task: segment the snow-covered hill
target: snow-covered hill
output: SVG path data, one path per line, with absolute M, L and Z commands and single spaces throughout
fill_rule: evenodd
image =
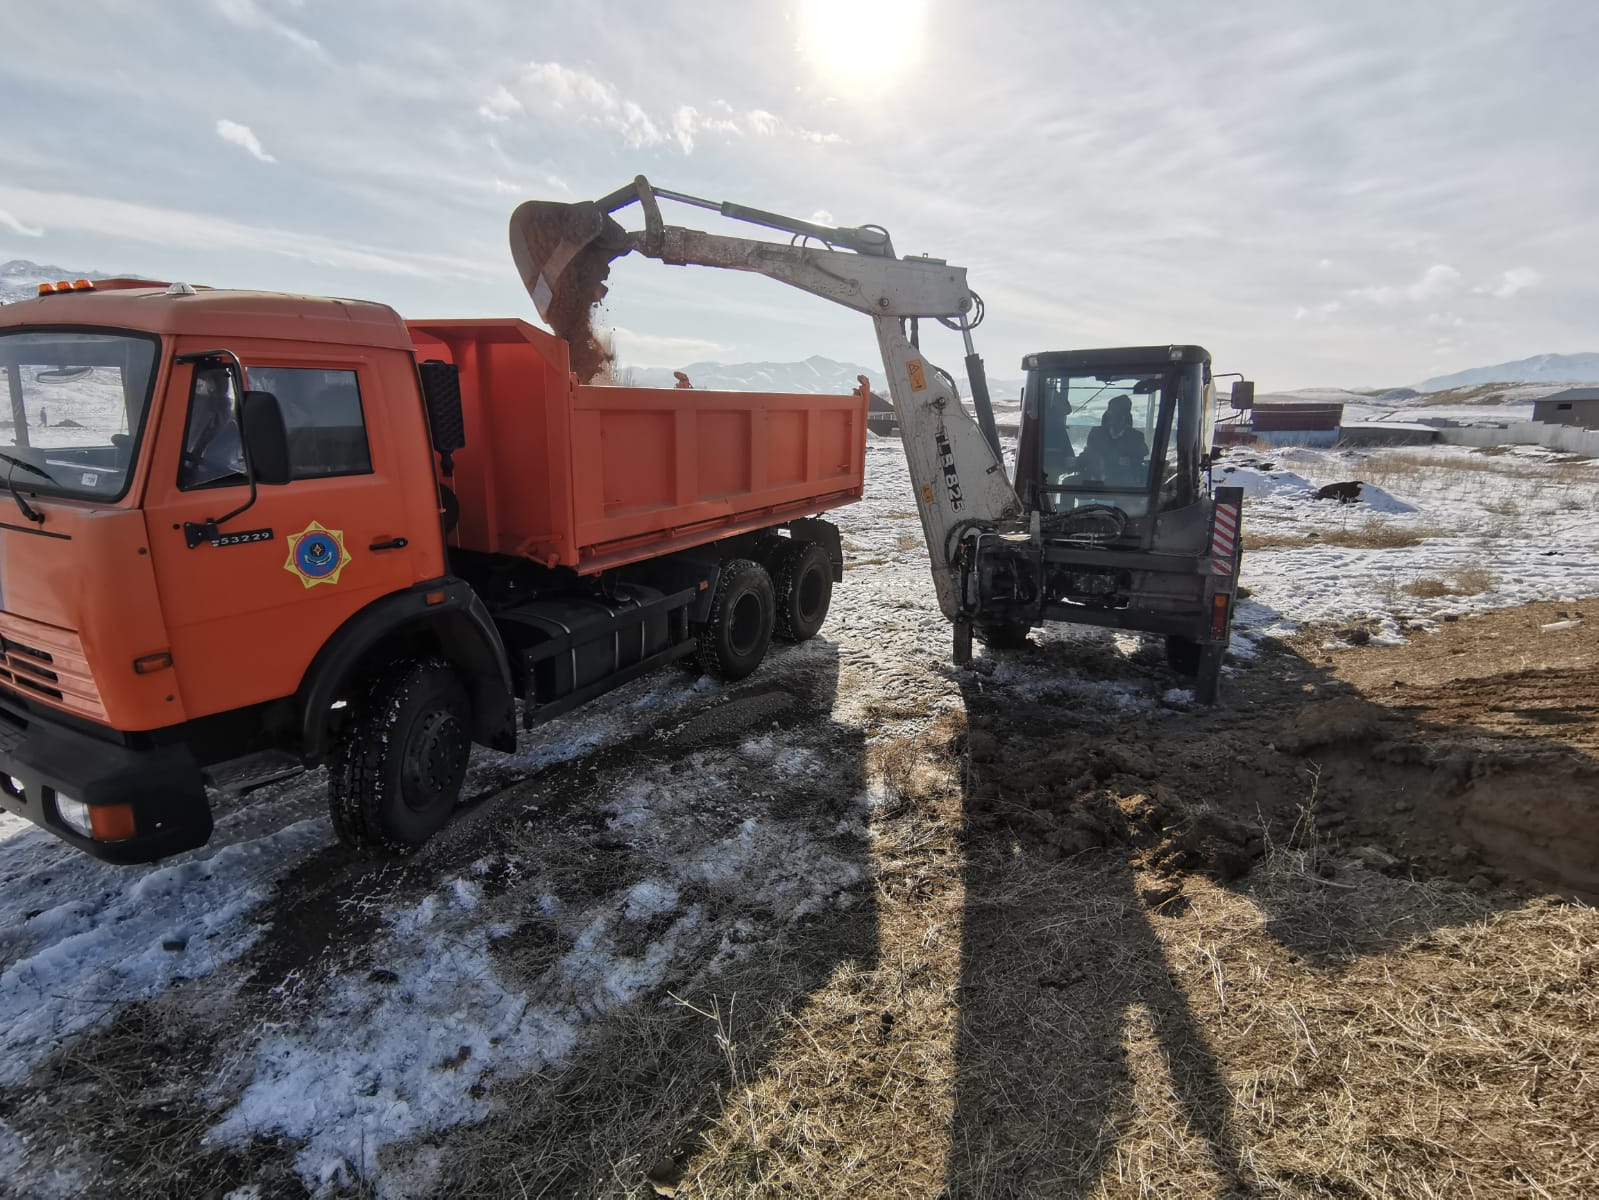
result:
M 107 278 L 103 273 L 68 269 L 53 265 L 36 263 L 28 260 L 16 259 L 0 264 L 0 304 L 35 297 L 39 283 L 67 280 Z
M 1432 378 L 1415 386 L 1422 392 L 1432 393 L 1451 389 L 1489 384 L 1520 383 L 1599 384 L 1599 353 L 1579 353 L 1575 354 L 1543 354 L 1521 360 L 1465 370 L 1453 374 Z
M 843 393 L 855 390 L 859 376 L 865 375 L 875 393 L 886 394 L 886 377 L 880 368 L 842 362 L 818 355 L 796 362 L 763 362 L 727 364 L 711 361 L 692 362 L 681 368 L 696 388 L 736 391 Z M 671 387 L 674 383 L 674 369 L 654 367 L 628 367 L 624 364 L 617 369 L 618 383 L 644 387 Z M 996 410 L 1013 412 L 1018 408 L 1022 380 L 989 378 L 989 388 Z M 954 376 L 962 398 L 970 397 L 970 383 L 963 374 Z

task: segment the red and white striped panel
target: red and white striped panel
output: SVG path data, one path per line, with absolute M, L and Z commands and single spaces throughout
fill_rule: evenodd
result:
M 1220 575 L 1232 575 L 1239 531 L 1240 513 L 1239 506 L 1231 504 L 1217 504 L 1214 510 L 1213 532 L 1210 552 L 1212 561 L 1211 568 L 1213 573 Z

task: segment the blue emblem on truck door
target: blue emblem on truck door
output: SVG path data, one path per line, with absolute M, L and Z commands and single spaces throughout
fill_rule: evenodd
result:
M 284 565 L 286 570 L 298 576 L 306 589 L 321 583 L 337 584 L 342 570 L 352 559 L 343 542 L 343 531 L 330 530 L 313 520 L 305 530 L 288 538 L 289 555 Z

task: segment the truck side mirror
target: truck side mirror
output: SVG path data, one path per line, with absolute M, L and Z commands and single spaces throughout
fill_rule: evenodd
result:
M 245 391 L 242 403 L 242 424 L 243 442 L 254 479 L 261 484 L 280 485 L 291 481 L 291 467 L 286 425 L 280 405 L 275 395 L 264 391 Z
M 1232 387 L 1230 402 L 1232 408 L 1240 410 L 1251 409 L 1254 405 L 1255 382 L 1248 380 L 1238 380 Z

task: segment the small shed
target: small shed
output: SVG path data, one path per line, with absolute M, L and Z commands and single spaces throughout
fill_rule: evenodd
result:
M 1540 423 L 1573 426 L 1599 430 L 1599 387 L 1581 387 L 1568 389 L 1534 402 L 1533 421 Z

